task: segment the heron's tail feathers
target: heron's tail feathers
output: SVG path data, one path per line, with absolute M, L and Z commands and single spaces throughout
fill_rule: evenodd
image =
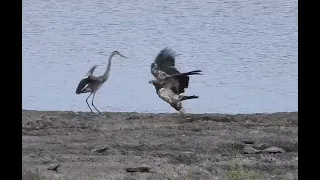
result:
M 182 101 L 190 99 L 195 99 L 200 97 L 193 95 L 191 96 L 180 96 L 180 101 Z

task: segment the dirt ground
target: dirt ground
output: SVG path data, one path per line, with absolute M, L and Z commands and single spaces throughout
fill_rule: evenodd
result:
M 111 180 L 115 179 L 124 180 L 163 180 L 220 179 L 298 179 L 298 112 L 266 114 L 246 114 L 236 115 L 214 114 L 192 114 L 190 119 L 185 119 L 176 114 L 150 114 L 128 113 L 104 113 L 100 115 L 84 112 L 42 111 L 22 110 L 22 133 L 23 179 L 31 179 L 35 177 L 39 179 L 97 180 L 102 179 Z M 149 172 L 126 172 L 126 168 L 134 168 L 137 167 L 146 167 L 150 168 Z

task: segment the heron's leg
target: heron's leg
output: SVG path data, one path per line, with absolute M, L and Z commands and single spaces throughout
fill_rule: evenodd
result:
M 89 97 L 93 94 L 91 92 L 90 95 L 86 98 L 86 102 L 91 111 L 92 112 L 93 112 L 90 106 L 89 105 L 88 101 Z
M 92 105 L 99 113 L 100 114 L 102 113 L 97 109 L 93 103 L 95 95 L 95 92 L 93 95 L 92 101 Z

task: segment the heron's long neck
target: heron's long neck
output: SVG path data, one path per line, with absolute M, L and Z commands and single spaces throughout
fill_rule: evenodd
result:
M 110 72 L 111 67 L 112 59 L 114 55 L 115 54 L 111 54 L 108 60 L 108 63 L 107 68 L 104 74 L 103 75 L 104 80 L 107 80 L 108 77 Z

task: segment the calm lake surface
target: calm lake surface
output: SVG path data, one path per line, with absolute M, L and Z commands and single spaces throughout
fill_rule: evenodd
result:
M 22 31 L 23 81 L 22 97 L 23 109 L 89 111 L 85 99 L 89 94 L 76 95 L 75 90 L 80 80 L 94 64 L 99 65 L 93 75 L 101 75 L 106 69 L 108 57 L 112 51 L 117 50 L 129 58 L 114 57 L 109 79 L 95 95 L 95 105 L 102 111 L 130 111 L 163 113 L 177 112 L 158 97 L 153 86 L 147 83 L 154 77 L 150 74 L 150 66 L 159 51 L 165 47 L 169 47 L 177 53 L 176 64 L 180 71 L 186 71 L 201 69 L 205 75 L 190 77 L 190 86 L 185 93 L 189 95 L 198 95 L 200 99 L 183 101 L 186 111 L 192 113 L 243 113 L 293 111 L 298 110 L 298 10 L 297 0 L 241 0 L 235 1 L 224 0 L 220 1 L 206 0 L 199 1 L 183 0 L 148 1 L 144 0 L 93 0 L 89 1 L 79 0 L 23 0 L 23 27 Z

